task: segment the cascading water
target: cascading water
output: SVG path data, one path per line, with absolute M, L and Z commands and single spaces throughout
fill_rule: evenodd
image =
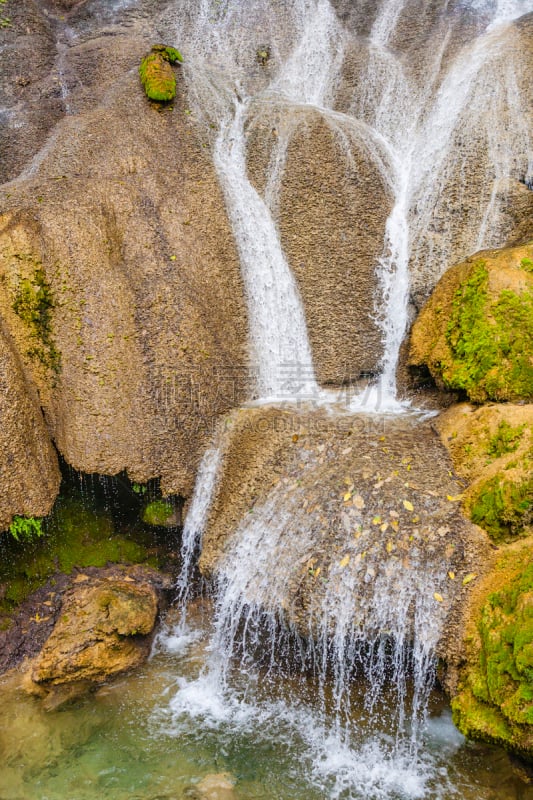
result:
M 396 399 L 395 376 L 401 344 L 410 321 L 410 293 L 426 292 L 450 263 L 480 247 L 498 244 L 504 234 L 501 216 L 505 185 L 515 176 L 531 173 L 531 164 L 523 164 L 523 154 L 528 152 L 530 134 L 520 107 L 522 99 L 516 80 L 517 65 L 508 48 L 509 22 L 528 10 L 528 0 L 500 3 L 484 1 L 460 4 L 455 12 L 445 6 L 437 16 L 438 36 L 430 30 L 427 46 L 416 54 L 419 61 L 415 70 L 396 41 L 399 27 L 410 17 L 408 1 L 381 2 L 366 40 L 367 56 L 355 77 L 350 104 L 338 104 L 346 51 L 354 45 L 358 24 L 363 28 L 368 12 L 356 13 L 352 31 L 343 28 L 336 7 L 327 0 L 301 0 L 283 11 L 265 0 L 245 9 L 239 4 L 202 2 L 192 29 L 187 64 L 191 94 L 196 103 L 196 113 L 217 131 L 213 143 L 215 163 L 225 196 L 240 256 L 248 304 L 252 366 L 257 373 L 256 394 L 259 398 L 294 399 L 290 379 L 300 379 L 299 397 L 319 399 L 304 312 L 295 280 L 283 251 L 277 219 L 288 145 L 294 134 L 304 122 L 299 109 L 314 108 L 334 130 L 350 163 L 352 144 L 364 147 L 392 196 L 391 211 L 384 224 L 382 252 L 376 264 L 380 292 L 372 299 L 384 342 L 378 382 L 352 403 L 352 409 L 399 410 L 403 407 Z M 281 113 L 286 122 L 272 150 L 270 170 L 263 195 L 250 181 L 247 166 L 247 129 L 268 107 Z M 453 179 L 456 192 L 468 194 L 474 168 L 476 199 L 470 198 L 469 218 L 460 235 L 444 213 L 447 186 Z M 268 39 L 271 58 L 277 67 L 259 76 L 250 67 L 251 43 L 257 39 L 257 30 Z M 455 143 L 459 137 L 479 144 L 483 139 L 488 156 L 480 166 L 467 161 Z M 476 38 L 461 34 L 461 11 L 478 14 L 482 28 Z M 180 18 L 180 39 L 188 23 Z M 491 104 L 485 102 L 490 84 Z
M 302 122 L 301 109 L 314 109 L 334 131 L 347 163 L 356 164 L 351 148 L 363 148 L 391 194 L 390 212 L 384 222 L 382 250 L 376 261 L 379 295 L 371 299 L 384 340 L 378 382 L 351 403 L 350 410 L 400 411 L 404 406 L 397 398 L 395 376 L 401 344 L 410 321 L 410 295 L 424 295 L 451 262 L 506 235 L 501 209 L 502 191 L 521 176 L 531 176 L 528 127 L 519 109 L 522 99 L 516 64 L 506 48 L 513 31 L 508 23 L 531 9 L 530 2 L 473 2 L 442 6 L 426 35 L 421 21 L 414 65 L 402 50 L 401 37 L 411 10 L 408 0 L 383 0 L 367 28 L 368 9 L 353 13 L 350 31 L 343 27 L 339 4 L 321 0 L 300 0 L 281 12 L 276 2 L 210 4 L 204 0 L 192 25 L 180 18 L 179 27 L 196 114 L 212 129 L 213 156 L 236 239 L 248 304 L 252 363 L 257 372 L 256 395 L 261 399 L 319 399 L 304 313 L 297 286 L 281 244 L 278 216 L 290 141 Z M 351 521 L 343 545 L 344 559 L 330 567 L 327 585 L 297 625 L 288 613 L 293 576 L 284 567 L 312 551 L 320 526 L 307 509 L 302 493 L 281 484 L 233 532 L 214 581 L 215 616 L 206 666 L 197 680 L 179 679 L 180 689 L 170 706 L 175 719 L 198 715 L 206 725 L 288 727 L 307 747 L 310 774 L 322 781 L 327 797 L 423 797 L 426 789 L 420 744 L 436 651 L 445 614 L 434 598 L 440 598 L 450 563 L 444 547 L 428 559 L 416 554 L 383 567 L 384 540 L 371 536 L 373 522 L 361 519 L 355 541 Z M 206 452 L 186 527 L 180 595 L 186 601 L 191 558 L 198 547 L 221 468 L 221 447 Z M 270 171 L 262 193 L 248 177 L 248 133 L 253 120 L 270 107 L 288 119 L 270 152 Z M 293 679 L 296 670 L 303 697 L 310 672 L 316 682 L 300 706 L 275 688 L 280 671 Z M 364 51 L 348 103 L 341 89 L 346 54 L 359 45 Z M 261 74 L 248 68 L 259 33 L 276 67 Z M 467 225 L 443 213 L 451 184 L 456 197 L 468 199 Z M 353 718 L 360 705 L 378 731 L 370 743 L 362 744 Z M 287 390 L 286 367 L 306 375 L 297 395 Z M 358 671 L 367 679 L 363 697 L 354 695 L 353 680 Z M 462 13 L 474 16 L 477 25 L 461 27 Z M 166 639 L 181 642 L 184 628 Z M 487 105 L 487 84 L 491 84 L 491 104 Z M 396 734 L 386 735 L 393 718 Z M 455 796 L 448 786 L 443 796 Z

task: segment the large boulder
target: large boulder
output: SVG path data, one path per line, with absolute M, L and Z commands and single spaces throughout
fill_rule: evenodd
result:
M 452 701 L 454 722 L 467 737 L 497 744 L 533 761 L 533 562 L 531 554 L 532 538 L 505 548 L 493 569 L 473 594 L 465 640 L 464 655 Z
M 533 396 L 533 244 L 506 249 L 480 252 L 448 270 L 441 279 L 413 326 L 408 361 L 413 370 L 427 368 L 439 387 L 458 392 L 474 402 L 531 400 Z
M 46 707 L 54 708 L 115 676 L 138 666 L 145 660 L 149 652 L 152 634 L 159 608 L 158 592 L 161 588 L 161 576 L 153 570 L 143 567 L 132 567 L 119 574 L 113 571 L 93 577 L 79 573 L 72 586 L 64 595 L 60 617 L 41 651 L 31 664 L 26 685 L 27 691 L 44 697 Z

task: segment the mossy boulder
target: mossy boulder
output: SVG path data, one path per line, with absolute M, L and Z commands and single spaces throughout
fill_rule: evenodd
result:
M 459 392 L 473 402 L 532 400 L 533 393 L 533 243 L 519 247 L 482 252 L 451 268 L 444 274 L 413 326 L 408 363 L 412 369 L 427 368 L 440 388 Z
M 179 525 L 181 521 L 179 511 L 171 502 L 164 500 L 156 500 L 149 503 L 143 508 L 141 516 L 143 522 L 148 525 L 160 527 L 174 527 Z
M 533 558 L 532 551 L 533 539 L 506 548 L 479 591 L 471 615 L 471 622 L 466 638 L 466 660 L 461 671 L 457 694 L 452 700 L 452 708 L 455 725 L 469 738 L 494 743 L 533 761 Z
M 171 101 L 176 96 L 176 81 L 175 76 L 170 65 L 183 61 L 181 54 L 176 48 L 163 45 L 154 45 L 149 53 L 142 59 L 139 69 L 141 82 L 148 97 L 154 101 L 163 102 Z
M 450 452 L 456 471 L 470 483 L 464 492 L 463 503 L 466 512 L 474 522 L 487 531 L 493 541 L 500 543 L 533 534 L 533 405 L 497 404 L 480 407 L 475 407 L 468 404 L 459 404 L 449 409 L 439 417 L 436 423 L 444 443 Z

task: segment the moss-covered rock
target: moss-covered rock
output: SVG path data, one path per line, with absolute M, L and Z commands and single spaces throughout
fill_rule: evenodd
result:
M 466 661 L 462 669 L 457 695 L 451 700 L 455 724 L 469 738 L 496 743 L 533 761 L 533 558 L 531 548 L 533 543 L 531 539 L 526 542 L 514 544 L 505 549 L 494 569 L 483 583 L 471 614 L 472 621 L 466 637 Z
M 176 93 L 176 80 L 170 65 L 184 61 L 181 53 L 175 48 L 164 45 L 154 45 L 149 53 L 142 59 L 139 69 L 141 82 L 148 97 L 153 100 L 160 102 L 167 102 L 172 100 Z
M 533 273 L 529 267 L 533 254 L 533 243 L 519 247 L 479 253 L 447 271 L 441 279 L 427 304 L 423 308 L 412 330 L 409 363 L 412 368 L 427 367 L 439 387 L 460 392 L 474 402 L 527 400 L 533 398 Z
M 96 513 L 85 507 L 82 502 L 72 499 L 61 499 L 56 506 L 53 515 L 44 524 L 44 535 L 30 540 L 20 537 L 18 542 L 9 537 L 2 544 L 0 571 L 0 584 L 2 588 L 2 596 L 0 600 L 0 618 L 5 614 L 7 619 L 16 607 L 57 572 L 70 574 L 74 568 L 103 567 L 110 563 L 148 563 L 156 567 L 156 559 L 150 556 L 145 546 L 139 542 L 115 532 L 112 519 L 104 513 Z
M 164 500 L 156 500 L 147 504 L 143 510 L 141 516 L 144 523 L 152 526 L 165 527 L 174 527 L 180 524 L 180 515 L 178 509 L 175 508 L 171 502 Z
M 487 531 L 493 540 L 498 543 L 533 534 L 533 405 L 499 404 L 481 407 L 460 404 L 449 409 L 438 418 L 437 425 L 444 443 L 450 451 L 456 471 L 470 482 L 464 493 L 463 500 L 464 509 L 473 521 Z

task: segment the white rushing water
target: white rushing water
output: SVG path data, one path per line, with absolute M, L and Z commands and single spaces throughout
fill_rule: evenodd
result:
M 412 270 L 423 272 L 434 283 L 453 258 L 468 254 L 475 248 L 498 245 L 505 188 L 512 176 L 531 173 L 531 163 L 523 164 L 523 154 L 531 151 L 529 129 L 522 107 L 524 99 L 515 77 L 517 65 L 510 47 L 509 22 L 531 10 L 530 0 L 470 0 L 449 13 L 446 3 L 437 15 L 439 36 L 429 37 L 426 49 L 417 53 L 419 69 L 414 69 L 394 40 L 410 9 L 407 0 L 385 0 L 378 6 L 367 40 L 367 57 L 353 88 L 350 108 L 337 107 L 337 90 L 342 79 L 345 53 L 359 31 L 344 29 L 333 5 L 327 0 L 299 0 L 283 11 L 274 2 L 213 3 L 203 0 L 197 14 L 187 60 L 192 94 L 196 98 L 197 110 L 217 132 L 214 141 L 214 160 L 224 193 L 239 253 L 248 305 L 252 362 L 257 373 L 256 397 L 267 399 L 320 399 L 300 294 L 282 247 L 276 220 L 289 140 L 302 123 L 297 110 L 307 107 L 319 111 L 349 152 L 351 141 L 365 147 L 392 195 L 392 207 L 384 227 L 383 249 L 375 264 L 380 294 L 370 299 L 382 331 L 383 349 L 378 382 L 354 400 L 352 409 L 399 410 L 404 406 L 397 401 L 395 376 L 401 344 L 409 324 Z M 443 217 L 449 180 L 459 181 L 459 192 L 469 192 L 471 162 L 459 165 L 458 137 L 488 151 L 486 181 L 477 179 L 473 190 L 481 195 L 469 211 L 461 252 L 458 233 Z M 270 105 L 288 117 L 271 155 L 271 167 L 263 196 L 248 177 L 248 125 Z M 259 77 L 249 65 L 255 61 L 254 45 L 266 40 L 276 68 Z M 466 12 L 478 14 L 480 27 L 475 36 L 453 42 Z
M 196 12 L 178 19 L 192 104 L 199 119 L 205 121 L 239 254 L 248 307 L 251 357 L 257 376 L 255 397 L 261 400 L 325 400 L 315 378 L 304 307 L 282 245 L 278 219 L 290 140 L 305 119 L 302 108 L 318 112 L 334 132 L 347 163 L 356 164 L 352 151 L 363 148 L 390 193 L 391 203 L 376 264 L 378 294 L 368 298 L 382 332 L 383 350 L 377 381 L 351 402 L 351 410 L 400 411 L 406 406 L 397 397 L 395 376 L 402 342 L 410 321 L 412 292 L 428 292 L 449 264 L 481 247 L 498 245 L 505 232 L 505 197 L 515 181 L 532 178 L 530 130 L 522 108 L 524 101 L 512 21 L 533 9 L 531 1 L 472 0 L 449 4 L 418 20 L 411 38 L 401 45 L 411 10 L 409 0 L 384 0 L 375 6 L 371 23 L 352 4 L 325 0 L 296 0 L 283 10 L 275 0 L 254 0 L 250 3 L 202 0 Z M 419 749 L 444 613 L 432 599 L 446 578 L 446 559 L 438 552 L 432 562 L 383 565 L 383 558 L 371 542 L 350 540 L 350 567 L 332 571 L 319 603 L 305 609 L 309 625 L 288 623 L 291 573 L 279 566 L 292 563 L 316 532 L 301 509 L 303 498 L 280 487 L 233 532 L 213 590 L 215 613 L 206 662 L 197 679 L 181 678 L 171 708 L 176 720 L 191 715 L 207 726 L 276 728 L 285 725 L 306 745 L 311 775 L 324 782 L 327 797 L 426 797 L 432 768 Z M 186 602 L 193 558 L 200 545 L 224 452 L 219 442 L 204 457 L 184 531 L 184 570 L 178 586 L 181 599 Z M 270 154 L 270 169 L 262 191 L 250 180 L 248 160 L 249 130 L 266 108 L 286 116 Z M 295 703 L 274 688 L 276 675 L 295 676 L 305 685 L 304 672 L 314 675 L 313 702 Z M 197 638 L 193 625 L 169 633 L 165 645 L 179 653 Z M 341 91 L 346 61 L 361 51 L 350 99 Z M 355 709 L 376 729 L 371 740 L 362 744 Z M 257 65 L 256 50 L 266 45 L 274 66 L 262 71 Z M 356 673 L 366 680 L 362 698 L 353 687 Z M 456 796 L 448 786 L 442 797 Z

